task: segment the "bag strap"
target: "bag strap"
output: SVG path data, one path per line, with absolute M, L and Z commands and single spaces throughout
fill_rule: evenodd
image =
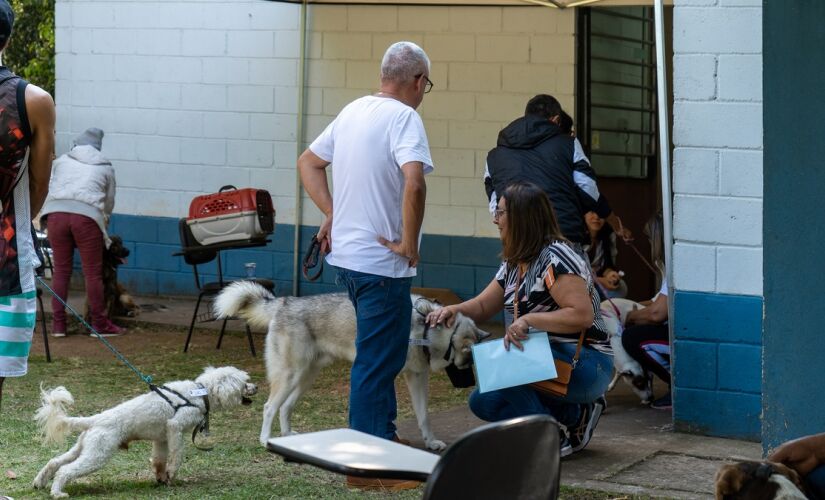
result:
M 517 263 L 516 268 L 517 278 L 516 283 L 516 287 L 514 291 L 513 303 L 514 317 L 514 323 L 518 318 L 518 306 L 520 301 L 519 292 L 521 284 L 521 268 Z M 582 348 L 587 330 L 583 329 L 578 339 L 576 350 L 573 358 L 572 359 L 572 364 L 574 369 L 579 359 L 581 350 Z

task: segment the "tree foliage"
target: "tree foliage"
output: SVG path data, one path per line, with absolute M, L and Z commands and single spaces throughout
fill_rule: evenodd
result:
M 15 12 L 15 24 L 10 43 L 3 56 L 3 64 L 27 80 L 54 95 L 55 79 L 55 22 L 54 18 L 55 0 L 9 0 Z

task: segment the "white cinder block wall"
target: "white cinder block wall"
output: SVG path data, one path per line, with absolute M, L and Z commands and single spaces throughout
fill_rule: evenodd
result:
M 747 295 L 762 295 L 762 40 L 761 2 L 757 0 L 676 0 L 674 10 L 673 57 L 674 85 L 673 179 L 674 201 L 674 285 L 678 290 Z
M 76 1 L 58 0 L 56 7 L 56 84 L 58 155 L 68 149 L 71 138 L 89 126 L 97 126 L 105 130 L 104 150 L 116 167 L 118 188 L 115 212 L 128 214 L 177 217 L 186 214 L 192 196 L 215 191 L 224 184 L 265 186 L 274 193 L 280 221 L 291 223 L 296 142 L 295 132 L 298 59 L 297 36 L 299 9 L 293 5 L 260 1 Z
M 186 213 L 191 198 L 229 184 L 267 188 L 273 194 L 280 223 L 294 223 L 296 132 L 298 102 L 299 6 L 260 0 L 129 2 L 117 0 L 56 1 L 58 154 L 67 150 L 72 137 L 91 125 L 105 129 L 104 150 L 116 166 L 118 186 L 116 213 L 177 217 Z M 486 155 L 502 126 L 522 114 L 526 100 L 538 93 L 553 93 L 571 113 L 574 101 L 574 12 L 538 7 L 453 7 L 339 6 L 322 5 L 310 7 L 305 141 L 311 141 L 348 101 L 377 89 L 380 58 L 390 43 L 404 39 L 418 42 L 430 55 L 435 88 L 419 109 L 425 122 L 437 169 L 429 178 L 425 233 L 469 236 L 497 236 L 486 209 L 482 180 Z M 308 225 L 319 223 L 318 213 L 307 199 L 301 221 Z

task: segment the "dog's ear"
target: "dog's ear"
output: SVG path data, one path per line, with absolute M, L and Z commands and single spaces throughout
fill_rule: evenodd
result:
M 417 297 L 413 303 L 413 307 L 421 316 L 426 317 L 429 313 L 438 308 L 437 304 L 424 297 Z
M 724 500 L 730 496 L 739 492 L 742 488 L 747 478 L 746 473 L 740 468 L 738 464 L 725 464 L 717 471 L 715 482 L 715 496 L 716 500 Z
M 475 332 L 477 341 L 480 342 L 487 338 L 491 336 L 491 333 L 485 331 L 478 328 L 476 328 Z

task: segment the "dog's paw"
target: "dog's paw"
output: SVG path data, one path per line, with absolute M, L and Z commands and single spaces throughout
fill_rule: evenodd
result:
M 446 449 L 447 445 L 443 441 L 436 439 L 430 439 L 425 442 L 427 449 L 435 451 L 440 451 Z
M 38 475 L 34 480 L 32 484 L 33 488 L 38 489 L 44 489 L 47 485 L 47 481 L 40 475 Z
M 52 492 L 51 495 L 53 499 L 66 498 L 70 496 L 66 493 L 61 491 L 62 492 Z
M 159 484 L 171 485 L 171 480 L 167 472 L 165 471 L 161 473 L 156 473 L 156 479 Z
M 299 434 L 297 431 L 289 430 L 290 431 L 282 432 L 281 435 L 282 437 L 298 435 Z

